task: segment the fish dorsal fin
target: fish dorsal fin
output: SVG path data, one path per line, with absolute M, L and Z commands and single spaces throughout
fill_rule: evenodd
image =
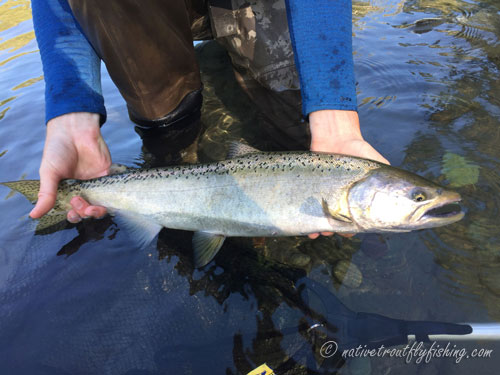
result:
M 240 142 L 235 141 L 231 141 L 233 142 L 230 142 L 227 157 L 229 159 L 242 156 L 248 154 L 259 152 L 261 151 L 248 145 Z
M 162 228 L 162 226 L 153 220 L 142 215 L 123 210 L 118 210 L 114 211 L 110 210 L 115 217 L 117 222 L 120 226 L 124 227 L 130 237 L 138 244 L 140 248 L 144 248 L 150 244 L 155 238 Z
M 341 205 L 339 205 L 339 209 L 335 210 L 330 209 L 325 199 L 322 199 L 322 205 L 323 211 L 327 218 L 331 218 L 335 220 L 347 223 L 351 223 L 353 222 L 351 218 L 350 217 L 349 212 L 342 212 Z
M 201 231 L 194 233 L 192 241 L 193 248 L 194 254 L 194 263 L 196 268 L 202 267 L 209 263 L 215 256 L 220 249 L 225 239 L 225 236 Z

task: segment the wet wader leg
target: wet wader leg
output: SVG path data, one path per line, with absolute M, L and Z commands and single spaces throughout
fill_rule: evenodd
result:
M 143 141 L 142 150 L 146 168 L 196 160 L 196 141 L 201 129 L 200 114 L 202 102 L 200 74 L 193 47 L 193 36 L 197 39 L 209 39 L 211 35 L 205 0 L 68 0 L 74 15 L 92 45 L 104 62 L 112 79 L 126 101 L 131 120 L 136 123 L 135 129 Z
M 258 118 L 264 132 L 268 134 L 272 141 L 270 146 L 274 150 L 308 150 L 311 142 L 311 137 L 308 124 L 302 117 L 302 112 L 301 95 L 299 90 L 274 91 L 262 85 L 250 76 L 235 69 L 235 77 L 240 86 L 246 93 L 259 110 Z
M 201 83 L 198 65 L 194 54 L 191 24 L 204 7 L 204 1 L 198 0 L 189 1 L 181 0 L 150 0 L 146 1 L 134 0 L 68 0 L 74 15 L 90 42 L 105 63 L 111 77 L 127 103 L 131 119 L 142 128 L 169 126 L 188 117 L 199 110 L 201 106 Z
M 286 149 L 308 149 L 310 145 L 310 135 L 308 123 L 303 120 L 301 110 L 301 99 L 299 79 L 295 66 L 292 46 L 289 33 L 284 0 L 211 0 L 209 8 L 213 34 L 216 39 L 228 52 L 233 65 L 237 81 L 259 110 L 262 128 L 271 136 L 275 147 Z

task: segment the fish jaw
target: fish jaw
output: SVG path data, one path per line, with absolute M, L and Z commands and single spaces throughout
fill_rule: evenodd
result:
M 440 198 L 428 205 L 423 206 L 415 211 L 416 221 L 421 228 L 428 228 L 446 225 L 454 223 L 462 219 L 466 215 L 459 203 L 461 202 L 461 197 L 458 193 L 451 191 L 445 191 Z

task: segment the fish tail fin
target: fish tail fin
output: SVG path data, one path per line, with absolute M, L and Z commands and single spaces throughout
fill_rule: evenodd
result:
M 71 224 L 66 220 L 67 216 L 67 211 L 57 211 L 51 210 L 51 211 L 39 219 L 35 230 L 35 234 L 41 235 L 50 234 L 62 230 L 66 228 Z
M 56 201 L 55 207 L 48 212 L 48 213 L 38 220 L 35 232 L 37 234 L 49 234 L 67 227 L 66 216 L 66 211 L 61 208 L 58 201 Z M 7 197 L 8 198 L 14 194 L 14 192 L 19 192 L 33 204 L 38 200 L 38 194 L 40 186 L 40 180 L 19 180 L 21 181 L 4 182 L 0 184 L 6 186 L 12 190 Z M 58 191 L 59 196 L 60 191 Z
M 0 184 L 8 187 L 14 191 L 18 192 L 25 196 L 31 203 L 35 203 L 38 198 L 38 194 L 40 186 L 40 180 L 19 180 L 21 181 L 4 182 Z M 9 195 L 8 197 L 10 197 L 10 193 Z

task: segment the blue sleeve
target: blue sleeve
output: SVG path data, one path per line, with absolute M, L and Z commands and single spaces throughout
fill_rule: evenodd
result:
M 100 74 L 100 59 L 81 31 L 73 16 L 67 0 L 32 0 L 32 9 L 34 28 L 42 59 L 45 83 L 46 121 L 58 116 L 72 112 L 89 112 L 101 114 L 101 124 L 105 121 L 106 113 L 101 89 Z
M 288 21 L 291 39 L 294 50 L 296 66 L 299 74 L 303 106 L 303 114 L 307 115 L 314 111 L 328 109 L 357 110 L 357 106 L 352 49 L 352 5 L 350 0 L 286 0 Z

